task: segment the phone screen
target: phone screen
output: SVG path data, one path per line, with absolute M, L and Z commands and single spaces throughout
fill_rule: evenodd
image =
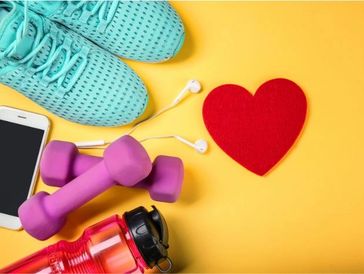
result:
M 0 142 L 1 146 L 0 153 L 0 213 L 3 213 L 14 216 L 18 216 L 18 208 L 27 198 L 35 169 L 40 148 L 42 143 L 43 136 L 45 132 L 44 130 L 30 127 L 0 120 Z

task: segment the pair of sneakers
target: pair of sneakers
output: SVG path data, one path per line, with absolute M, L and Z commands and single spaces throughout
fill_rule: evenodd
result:
M 161 62 L 172 58 L 180 49 L 184 40 L 184 29 L 180 18 L 167 1 L 74 1 L 70 0 L 58 1 L 42 1 L 18 0 L 18 1 L 0 1 L 0 82 L 16 90 L 53 113 L 70 121 L 97 126 L 114 126 L 128 124 L 140 116 L 144 111 L 148 102 L 148 94 L 142 81 L 131 68 L 115 56 L 146 62 Z

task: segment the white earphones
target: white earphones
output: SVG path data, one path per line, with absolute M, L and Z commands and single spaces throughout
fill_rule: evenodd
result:
M 208 144 L 205 140 L 201 139 L 197 140 L 193 143 L 182 137 L 178 135 L 163 135 L 161 136 L 155 136 L 149 137 L 139 140 L 140 142 L 144 142 L 149 140 L 156 139 L 174 138 L 192 148 L 197 152 L 201 154 L 205 154 L 208 149 Z M 110 142 L 106 142 L 103 140 L 94 140 L 96 141 L 91 141 L 77 142 L 73 143 L 79 148 L 87 149 L 94 148 L 98 148 L 105 145 L 110 144 Z
M 205 140 L 201 139 L 199 139 L 193 143 L 182 137 L 178 135 L 164 135 L 160 136 L 154 136 L 145 138 L 140 140 L 140 142 L 143 142 L 154 139 L 159 139 L 174 138 L 187 145 L 194 149 L 197 152 L 201 154 L 205 154 L 208 149 L 208 144 Z
M 181 102 L 185 95 L 189 92 L 196 94 L 200 92 L 202 88 L 200 82 L 197 80 L 189 80 L 186 85 L 172 102 L 171 104 L 163 108 L 148 118 L 134 125 L 129 131 L 124 134 L 129 135 L 133 132 L 139 127 L 146 122 L 152 120 L 171 109 Z M 195 149 L 199 153 L 203 154 L 208 150 L 208 145 L 206 141 L 202 139 L 200 139 L 193 143 L 178 135 L 165 135 L 159 136 L 149 137 L 139 141 L 142 142 L 153 139 L 174 138 L 187 145 Z M 96 140 L 92 141 L 74 142 L 78 148 L 93 148 L 103 146 L 111 143 L 112 142 L 101 140 Z
M 130 134 L 136 130 L 136 128 L 137 128 L 146 122 L 152 120 L 171 109 L 175 107 L 178 103 L 182 101 L 183 97 L 189 92 L 196 94 L 200 92 L 202 88 L 200 82 L 197 80 L 189 80 L 187 84 L 186 85 L 172 102 L 171 104 L 163 108 L 148 118 L 138 123 L 131 128 L 126 134 Z

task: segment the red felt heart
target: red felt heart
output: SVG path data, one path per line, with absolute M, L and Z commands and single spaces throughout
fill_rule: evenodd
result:
M 294 143 L 300 132 L 304 124 L 307 108 L 307 103 L 306 98 L 302 90 L 298 85 L 291 81 L 286 79 L 274 79 L 265 83 L 259 87 L 255 95 L 250 94 L 247 90 L 240 86 L 231 84 L 222 85 L 211 91 L 205 100 L 203 107 L 203 116 L 204 122 L 211 136 L 220 147 L 224 151 L 236 161 L 251 171 L 259 175 L 264 175 L 283 157 Z

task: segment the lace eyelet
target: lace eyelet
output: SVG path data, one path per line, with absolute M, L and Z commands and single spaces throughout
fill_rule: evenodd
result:
M 55 93 L 56 97 L 59 99 L 64 98 L 67 93 L 67 91 L 60 85 L 59 87 L 59 85 L 55 88 L 57 89 Z
M 32 69 L 26 69 L 24 73 L 27 77 L 32 78 L 34 79 L 35 77 L 35 71 Z
M 69 17 L 71 16 L 78 7 L 76 5 L 72 4 L 69 1 L 68 4 L 64 10 L 63 13 L 64 16 Z
M 87 10 L 84 10 L 79 19 L 81 23 L 87 23 L 89 19 L 92 14 L 93 13 Z

